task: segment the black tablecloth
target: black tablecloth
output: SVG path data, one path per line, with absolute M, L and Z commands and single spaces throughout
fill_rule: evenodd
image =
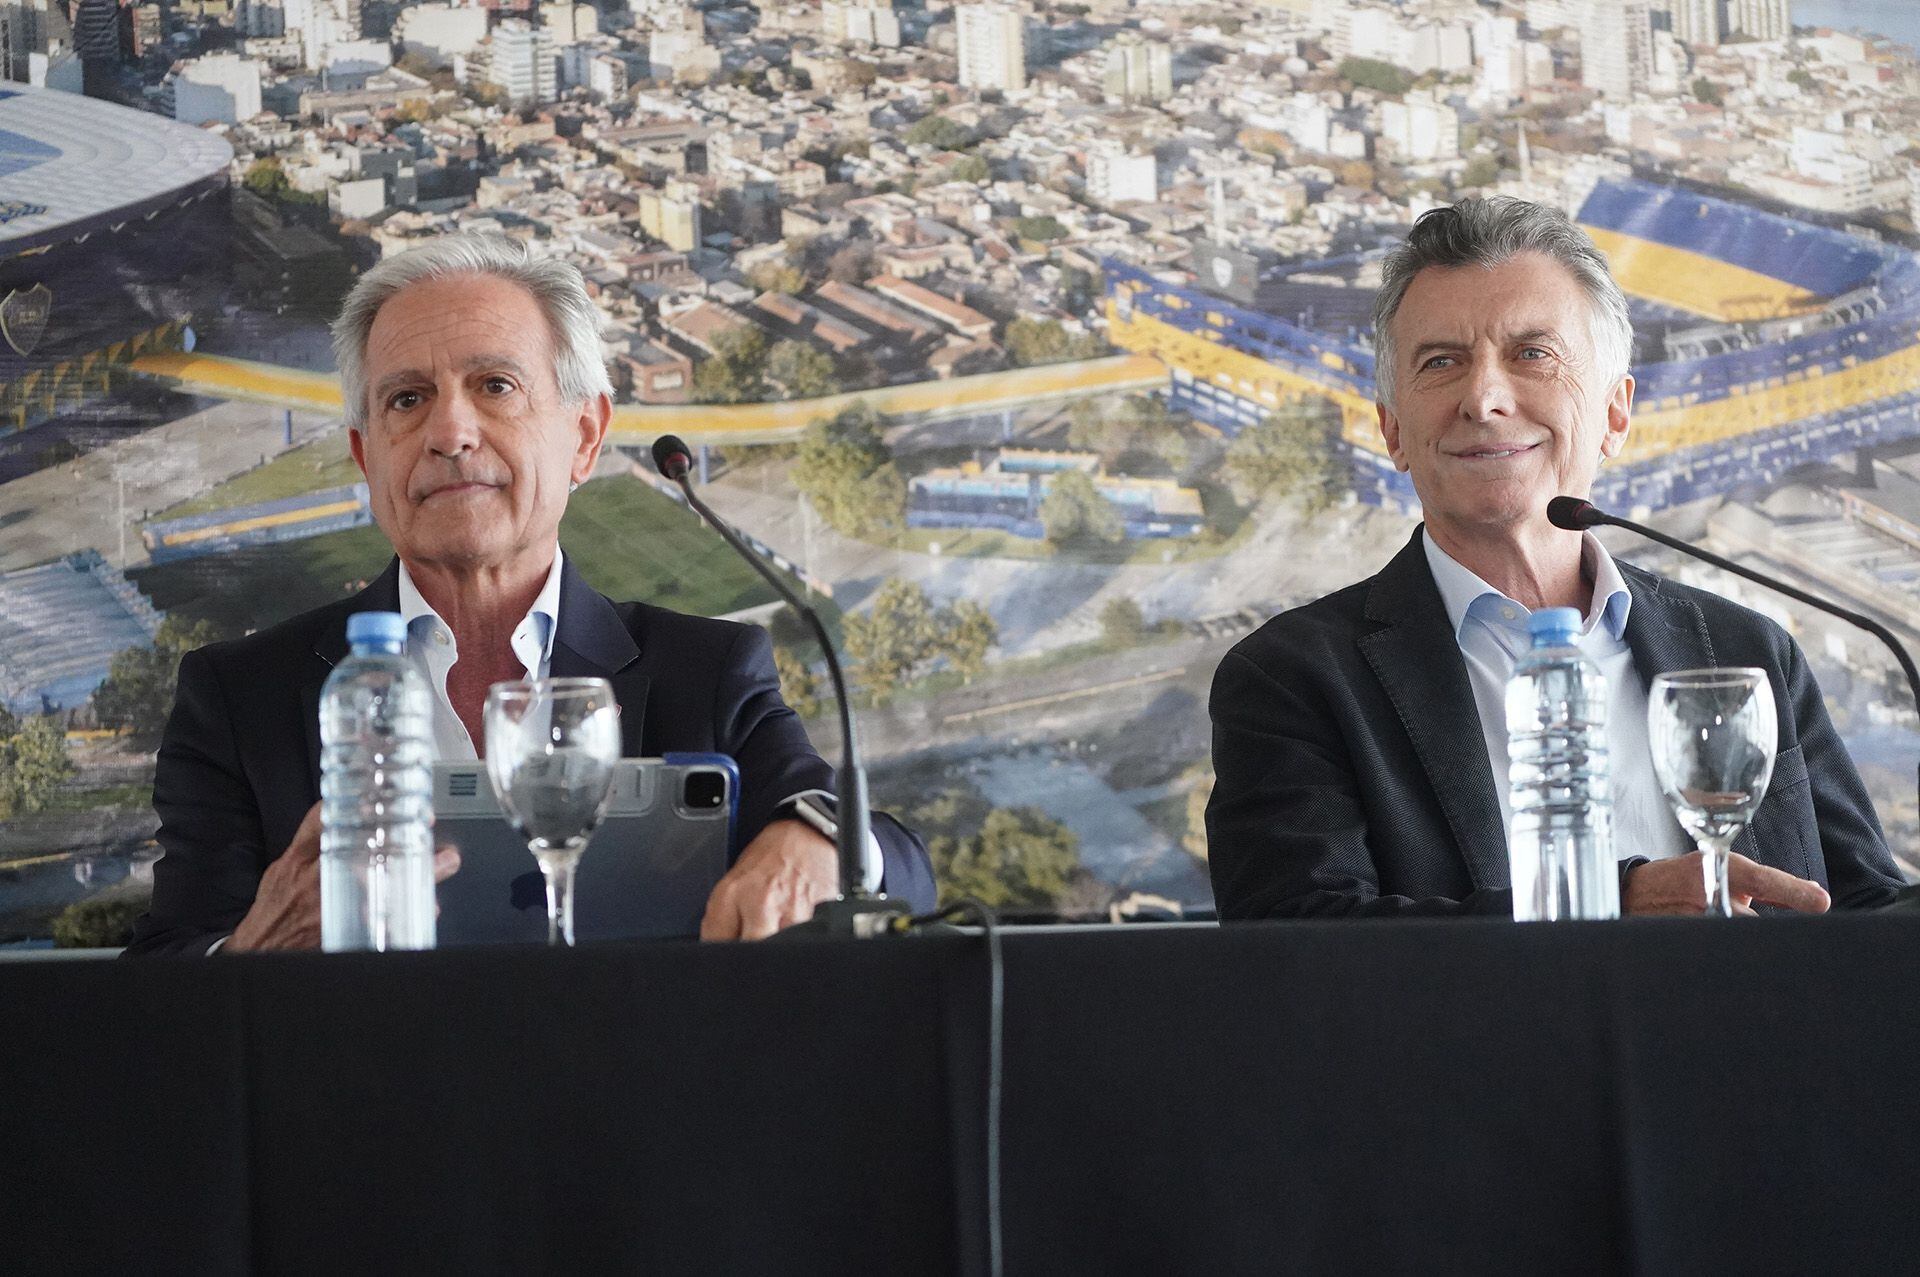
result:
M 1920 1265 L 1920 1139 L 1909 1106 L 1920 1056 L 1920 919 L 1871 917 L 1523 926 L 1485 921 L 1339 923 L 1010 935 L 1006 944 L 1005 1239 L 1009 1273 L 1476 1269 L 1797 1272 Z M 0 965 L 0 1271 L 196 1273 L 438 1271 L 937 1272 L 980 1268 L 987 975 L 983 943 L 965 936 L 885 941 Z

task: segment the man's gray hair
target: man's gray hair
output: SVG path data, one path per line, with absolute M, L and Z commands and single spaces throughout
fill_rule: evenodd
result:
M 365 356 L 368 339 L 379 309 L 405 288 L 423 281 L 462 276 L 488 276 L 517 284 L 531 294 L 546 318 L 553 347 L 553 371 L 561 401 L 570 404 L 613 392 L 600 347 L 601 314 L 587 293 L 580 271 L 564 259 L 537 259 L 523 243 L 497 235 L 462 232 L 437 239 L 384 260 L 364 274 L 351 289 L 332 328 L 332 343 L 342 386 L 345 424 L 354 429 L 364 428 L 368 413 Z
M 1521 252 L 1538 252 L 1563 265 L 1574 277 L 1591 302 L 1591 333 L 1599 369 L 1609 386 L 1627 373 L 1634 341 L 1628 302 L 1591 239 L 1559 209 L 1510 197 L 1470 198 L 1448 207 L 1431 210 L 1417 219 L 1407 240 L 1387 256 L 1373 308 L 1376 398 L 1391 405 L 1395 373 L 1395 354 L 1390 325 L 1413 279 L 1427 267 L 1498 266 Z

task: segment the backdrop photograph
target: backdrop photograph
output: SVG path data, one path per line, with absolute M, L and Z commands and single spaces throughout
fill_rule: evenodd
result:
M 1271 616 L 1377 572 L 1409 539 L 1420 503 L 1380 437 L 1371 310 L 1383 259 L 1421 213 L 1470 196 L 1510 195 L 1564 209 L 1602 251 L 1632 306 L 1633 434 L 1599 473 L 1595 502 L 1875 617 L 1911 643 L 1920 624 L 1920 10 L 1895 0 L 698 0 L 454 0 L 9 0 L 0 7 L 0 945 L 119 946 L 153 890 L 153 765 L 183 653 L 358 593 L 391 560 L 343 426 L 328 325 L 360 273 L 447 232 L 487 231 L 578 266 L 603 317 L 602 350 L 617 393 L 608 449 L 572 498 L 559 537 L 569 563 L 607 596 L 768 627 L 784 691 L 823 757 L 837 757 L 839 721 L 819 650 L 792 614 L 655 472 L 649 446 L 668 432 L 692 445 L 697 489 L 811 599 L 846 656 L 876 803 L 925 836 L 943 899 L 972 896 L 1012 917 L 1208 917 L 1209 686 L 1223 655 Z M 1913 697 L 1884 648 L 1852 627 L 1640 541 L 1606 537 L 1619 557 L 1763 612 L 1798 640 L 1897 853 L 1920 843 Z

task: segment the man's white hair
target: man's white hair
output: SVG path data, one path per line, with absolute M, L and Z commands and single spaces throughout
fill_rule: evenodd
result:
M 1449 207 L 1433 209 L 1418 218 L 1406 242 L 1392 251 L 1384 262 L 1382 283 L 1373 305 L 1376 400 L 1391 407 L 1395 383 L 1395 347 L 1389 327 L 1414 277 L 1427 267 L 1499 266 L 1520 252 L 1538 252 L 1558 262 L 1571 273 L 1590 303 L 1591 331 L 1598 368 L 1608 388 L 1628 372 L 1634 341 L 1628 302 L 1590 237 L 1557 208 L 1509 197 L 1469 198 Z
M 368 415 L 365 355 L 368 338 L 380 308 L 406 287 L 429 280 L 466 276 L 494 277 L 521 286 L 533 297 L 546 318 L 553 347 L 553 374 L 562 402 L 570 404 L 613 393 L 600 346 L 601 317 L 577 268 L 563 259 L 538 259 L 520 242 L 497 235 L 462 233 L 440 238 L 382 261 L 355 282 L 332 326 L 332 342 L 343 394 L 345 424 L 354 429 L 363 429 Z

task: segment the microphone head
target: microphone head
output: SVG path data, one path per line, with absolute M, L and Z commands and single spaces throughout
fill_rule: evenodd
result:
M 1576 531 L 1585 530 L 1605 522 L 1605 514 L 1587 500 L 1563 495 L 1551 499 L 1546 510 L 1549 521 L 1558 528 Z
M 692 463 L 690 450 L 684 442 L 674 435 L 668 434 L 657 438 L 652 445 L 652 457 L 659 472 L 670 480 L 677 481 L 688 472 Z

